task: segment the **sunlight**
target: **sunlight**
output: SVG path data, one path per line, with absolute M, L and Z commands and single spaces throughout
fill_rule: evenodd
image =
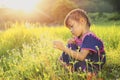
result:
M 38 2 L 40 2 L 40 0 L 6 0 L 5 5 L 9 8 L 11 8 L 17 10 L 21 10 L 25 12 L 32 12 L 35 8 Z

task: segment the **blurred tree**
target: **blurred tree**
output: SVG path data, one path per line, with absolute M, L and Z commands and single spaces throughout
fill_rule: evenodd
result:
M 116 11 L 120 13 L 120 0 L 107 0 L 112 6 L 113 4 L 113 6 L 115 10 Z
M 55 24 L 59 24 L 57 23 L 63 24 L 64 19 L 68 12 L 72 10 L 73 9 L 79 7 L 75 4 L 76 3 L 70 0 L 57 0 L 52 10 L 52 17 L 53 19 Z
M 72 1 L 76 2 L 77 5 L 81 8 L 87 11 L 88 12 L 111 12 L 113 9 L 111 4 L 110 4 L 105 0 L 74 0 Z
M 53 9 L 56 2 L 56 0 L 52 1 L 54 0 L 43 0 L 39 2 L 37 6 L 37 8 L 35 14 L 32 18 L 34 17 L 34 21 L 35 19 L 42 24 L 48 24 L 53 23 L 52 10 Z

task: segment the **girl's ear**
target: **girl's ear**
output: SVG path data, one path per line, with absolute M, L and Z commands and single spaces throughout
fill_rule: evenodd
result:
M 85 19 L 81 17 L 79 21 L 81 22 L 79 23 L 85 24 L 86 24 L 86 23 Z

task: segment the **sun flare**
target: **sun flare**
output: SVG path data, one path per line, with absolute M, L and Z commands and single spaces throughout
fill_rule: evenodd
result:
M 25 12 L 32 12 L 35 8 L 37 4 L 40 0 L 6 0 L 6 2 L 5 3 L 8 8 L 11 8 L 17 10 L 21 10 Z

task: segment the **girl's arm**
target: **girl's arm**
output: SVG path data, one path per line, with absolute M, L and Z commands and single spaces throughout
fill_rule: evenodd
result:
M 71 56 L 71 57 L 76 59 L 82 61 L 85 59 L 89 52 L 89 50 L 83 49 L 79 52 L 72 50 L 66 47 L 63 49 L 64 52 Z
M 79 60 L 83 61 L 85 59 L 89 52 L 89 50 L 83 49 L 79 52 L 72 50 L 64 46 L 62 42 L 58 41 L 54 41 L 54 47 L 58 49 L 63 51 L 72 57 Z

